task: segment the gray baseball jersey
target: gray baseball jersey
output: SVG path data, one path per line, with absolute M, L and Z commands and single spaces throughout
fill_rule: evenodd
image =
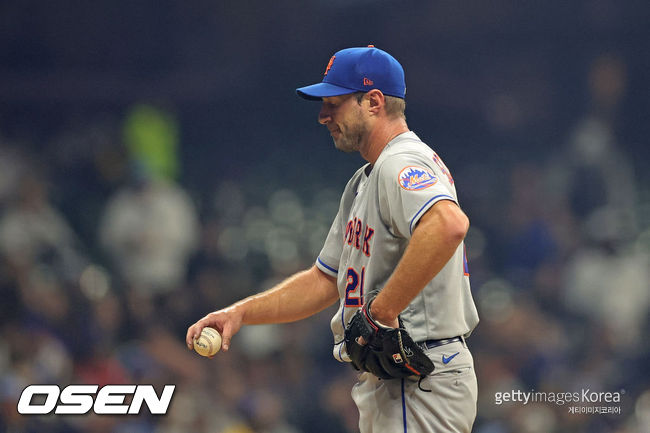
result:
M 341 199 L 339 209 L 316 263 L 321 271 L 336 278 L 341 301 L 339 309 L 331 322 L 335 342 L 334 355 L 340 362 L 349 360 L 342 344 L 345 328 L 352 316 L 364 302 L 373 298 L 385 285 L 398 263 L 421 216 L 439 200 L 450 200 L 458 203 L 454 182 L 448 170 L 437 154 L 410 131 L 401 134 L 389 142 L 373 166 L 367 164 L 358 170 L 347 184 Z M 421 341 L 469 335 L 478 322 L 478 314 L 472 298 L 464 246 L 462 242 L 449 262 L 423 289 L 400 315 L 407 330 L 415 341 Z

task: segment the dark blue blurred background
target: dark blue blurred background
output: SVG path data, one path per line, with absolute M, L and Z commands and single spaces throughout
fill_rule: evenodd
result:
M 472 223 L 467 242 L 473 290 L 482 321 L 469 342 L 475 354 L 480 393 L 476 432 L 650 432 L 649 312 L 650 308 L 650 91 L 650 4 L 641 1 L 453 2 L 343 0 L 206 2 L 141 1 L 50 2 L 25 0 L 0 3 L 0 373 L 0 431 L 194 432 L 356 432 L 356 413 L 349 396 L 354 372 L 331 359 L 328 312 L 298 324 L 244 329 L 230 351 L 208 362 L 183 349 L 185 328 L 206 313 L 264 288 L 314 262 L 335 213 L 339 194 L 362 158 L 336 152 L 326 131 L 316 123 L 319 104 L 297 99 L 294 88 L 319 81 L 331 55 L 342 48 L 372 44 L 393 54 L 406 68 L 408 125 L 444 159 L 454 175 L 461 203 Z M 29 383 L 177 383 L 177 390 L 169 416 L 55 418 L 18 416 L 15 407 L 21 390 Z M 495 405 L 496 391 L 572 392 L 583 389 L 624 393 L 616 414 L 577 414 L 553 403 Z

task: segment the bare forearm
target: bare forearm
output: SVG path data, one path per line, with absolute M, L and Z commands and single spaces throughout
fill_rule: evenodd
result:
M 469 223 L 466 217 L 454 203 L 447 201 L 438 203 L 423 216 L 415 230 L 401 260 L 386 285 L 372 304 L 372 313 L 376 320 L 391 326 L 395 326 L 397 317 L 424 287 L 429 282 L 437 275 L 451 258 L 462 241 L 468 228 Z
M 338 297 L 335 280 L 322 274 L 317 268 L 313 267 L 307 270 L 298 273 L 288 278 L 274 287 L 264 292 L 243 299 L 231 307 L 241 309 L 243 316 L 243 324 L 251 325 L 256 324 L 281 323 L 296 321 L 308 317 L 321 311 L 333 303 Z
M 213 327 L 222 334 L 222 347 L 226 352 L 229 348 L 232 336 L 236 334 L 243 324 L 264 324 L 290 322 L 302 319 L 321 311 L 334 302 L 338 297 L 338 293 L 335 279 L 325 275 L 314 266 L 308 270 L 298 273 L 272 288 L 262 293 L 251 296 L 228 307 L 208 314 L 189 327 L 186 336 L 186 342 L 188 349 L 192 349 L 194 339 L 198 337 L 205 326 Z

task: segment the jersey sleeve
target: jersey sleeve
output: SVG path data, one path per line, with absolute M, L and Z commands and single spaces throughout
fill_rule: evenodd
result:
M 338 267 L 341 260 L 341 256 L 343 249 L 343 239 L 349 211 L 355 196 L 357 186 L 366 166 L 364 166 L 357 171 L 348 182 L 341 197 L 337 214 L 331 226 L 323 247 L 315 263 L 319 269 L 328 275 L 336 277 L 338 273 Z
M 316 260 L 316 266 L 326 274 L 336 278 L 338 272 L 338 268 L 341 258 L 343 247 L 343 238 L 345 230 L 346 219 L 347 215 L 346 210 L 352 196 L 350 192 L 354 177 L 347 185 L 341 198 L 337 214 L 333 221 L 323 247 Z
M 394 235 L 409 239 L 417 223 L 423 214 L 438 201 L 445 200 L 450 200 L 457 203 L 455 189 L 441 169 L 430 159 L 424 155 L 408 153 L 403 153 L 390 156 L 381 166 L 379 173 L 379 201 L 380 213 L 384 222 L 391 230 Z
M 343 230 L 341 226 L 340 215 L 340 210 L 331 226 L 323 247 L 316 260 L 316 266 L 326 274 L 336 278 L 338 272 L 338 268 L 343 246 Z

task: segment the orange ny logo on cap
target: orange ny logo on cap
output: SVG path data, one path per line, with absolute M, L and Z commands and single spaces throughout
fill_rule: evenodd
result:
M 327 75 L 332 66 L 334 60 L 336 56 L 334 54 L 329 61 L 327 65 L 326 69 L 324 73 L 324 75 Z
M 365 77 L 363 79 L 363 85 L 366 86 L 371 86 L 375 83 L 373 81 Z

